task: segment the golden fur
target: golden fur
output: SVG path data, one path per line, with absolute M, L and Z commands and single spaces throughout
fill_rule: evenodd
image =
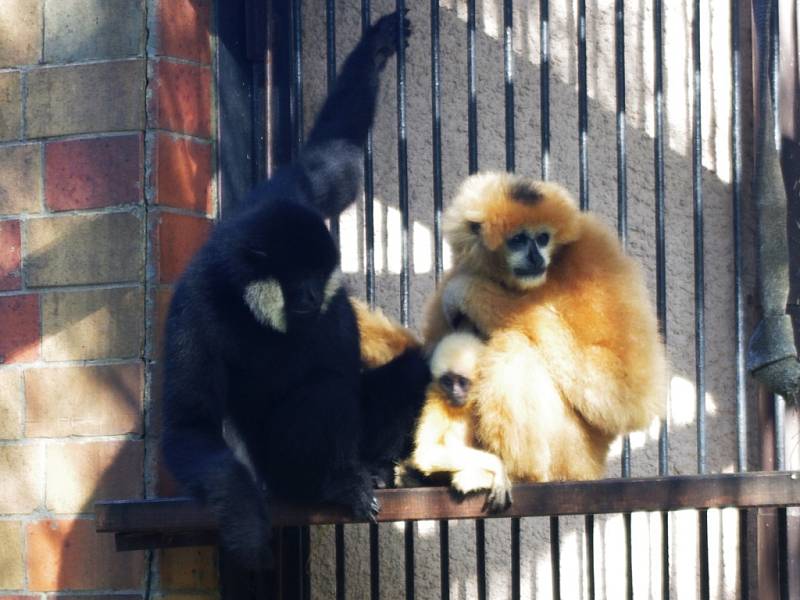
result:
M 366 368 L 377 368 L 389 362 L 409 348 L 419 348 L 421 344 L 411 331 L 390 319 L 379 309 L 371 310 L 367 304 L 356 298 L 350 297 L 349 299 L 356 316 L 359 331 L 362 366 Z
M 472 380 L 483 350 L 483 343 L 473 334 L 457 331 L 444 337 L 437 346 L 431 359 L 432 382 L 428 388 L 424 405 L 415 429 L 414 448 L 411 457 L 397 466 L 395 484 L 400 486 L 417 484 L 416 472 L 428 478 L 439 473 L 449 473 L 451 487 L 462 493 L 489 490 L 487 505 L 494 510 L 506 508 L 511 500 L 510 492 L 511 487 L 502 462 L 498 457 L 475 447 L 473 408 L 469 402 L 462 406 L 455 406 L 448 398 L 440 383 L 441 376 L 452 372 Z
M 427 347 L 434 347 L 453 327 L 447 316 L 461 312 L 488 339 L 470 391 L 475 413 L 475 433 L 479 445 L 500 457 L 513 481 L 534 481 L 599 478 L 604 475 L 608 446 L 616 436 L 647 427 L 655 417 L 663 416 L 666 380 L 666 361 L 656 319 L 638 264 L 624 253 L 613 231 L 592 215 L 581 211 L 565 190 L 552 182 L 536 182 L 512 175 L 489 173 L 468 178 L 445 215 L 445 232 L 454 252 L 454 265 L 430 303 L 424 336 Z M 522 229 L 546 226 L 554 247 L 545 276 L 533 286 L 521 284 L 507 266 L 505 240 Z

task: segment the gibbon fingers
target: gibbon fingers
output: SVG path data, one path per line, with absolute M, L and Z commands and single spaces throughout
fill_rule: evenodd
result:
M 509 174 L 485 173 L 468 178 L 445 214 L 445 233 L 454 253 L 454 264 L 429 304 L 424 335 L 426 346 L 431 349 L 462 319 L 468 319 L 487 339 L 469 394 L 473 398 L 477 444 L 500 457 L 513 481 L 539 481 L 598 478 L 604 474 L 608 447 L 616 436 L 646 427 L 655 418 L 663 415 L 666 381 L 666 361 L 656 319 L 638 264 L 624 253 L 613 231 L 591 214 L 581 212 L 566 191 L 555 183 L 533 181 Z

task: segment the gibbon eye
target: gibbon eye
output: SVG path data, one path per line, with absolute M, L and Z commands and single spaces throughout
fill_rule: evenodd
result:
M 522 232 L 515 235 L 507 240 L 507 245 L 512 248 L 520 248 L 524 246 L 527 242 L 527 235 L 523 232 Z
M 481 226 L 482 225 L 478 222 L 469 222 L 469 228 L 471 232 L 472 233 L 476 235 L 480 234 Z
M 539 246 L 545 246 L 549 243 L 550 239 L 550 234 L 546 232 L 542 232 L 536 236 L 536 241 Z

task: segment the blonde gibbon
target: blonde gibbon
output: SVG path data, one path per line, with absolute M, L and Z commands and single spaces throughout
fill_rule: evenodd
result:
M 460 331 L 446 335 L 437 345 L 429 362 L 433 378 L 428 387 L 424 404 L 415 429 L 413 451 L 409 459 L 400 463 L 395 471 L 395 484 L 399 486 L 419 485 L 421 478 L 431 478 L 441 473 L 449 475 L 449 483 L 454 490 L 463 494 L 484 490 L 488 491 L 487 506 L 492 511 L 504 510 L 511 504 L 511 485 L 499 457 L 475 447 L 472 398 L 469 393 L 470 385 L 484 348 L 483 342 L 471 332 Z
M 664 414 L 666 359 L 656 319 L 638 264 L 625 254 L 613 231 L 592 214 L 581 212 L 567 192 L 555 183 L 534 181 L 508 174 L 486 173 L 468 177 L 445 215 L 445 234 L 453 250 L 453 266 L 429 304 L 424 335 L 427 348 L 433 347 L 465 318 L 487 339 L 469 393 L 477 445 L 499 457 L 512 481 L 540 481 L 599 478 L 604 475 L 609 445 L 617 436 L 642 429 Z

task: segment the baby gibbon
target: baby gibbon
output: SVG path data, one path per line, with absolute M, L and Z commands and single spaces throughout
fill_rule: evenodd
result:
M 475 447 L 473 402 L 469 392 L 472 379 L 484 348 L 483 342 L 474 334 L 464 331 L 447 334 L 437 345 L 430 362 L 433 380 L 428 387 L 424 406 L 417 422 L 414 438 L 414 449 L 409 459 L 399 464 L 396 470 L 395 484 L 399 486 L 418 485 L 417 473 L 428 479 L 440 472 L 449 474 L 451 487 L 462 494 L 483 490 L 488 490 L 487 507 L 492 511 L 503 510 L 511 504 L 511 486 L 503 465 L 498 457 Z
M 604 474 L 609 444 L 619 435 L 644 428 L 665 411 L 666 359 L 655 316 L 638 264 L 625 254 L 613 231 L 593 215 L 582 212 L 565 190 L 552 182 L 539 182 L 508 174 L 488 173 L 469 177 L 445 214 L 445 234 L 453 249 L 454 265 L 428 307 L 425 340 L 430 349 L 466 318 L 487 338 L 469 394 L 475 417 L 475 434 L 479 446 L 499 456 L 513 481 L 540 481 L 599 478 Z

